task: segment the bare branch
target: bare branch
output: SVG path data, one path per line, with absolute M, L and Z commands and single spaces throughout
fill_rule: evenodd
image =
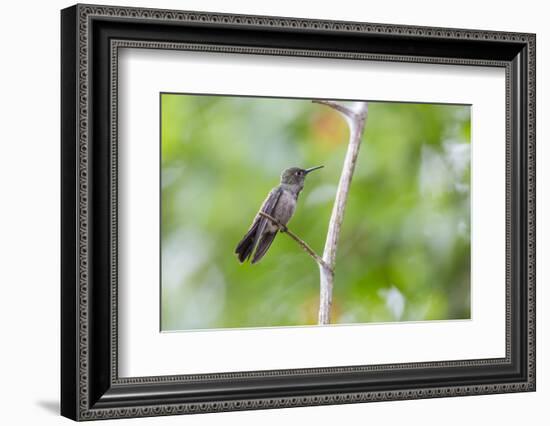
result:
M 319 325 L 330 324 L 330 315 L 332 300 L 336 254 L 342 222 L 352 179 L 358 155 L 364 128 L 368 112 L 368 102 L 355 102 L 351 108 L 333 101 L 312 101 L 329 106 L 342 114 L 348 124 L 350 130 L 348 147 L 342 170 L 329 224 L 323 256 L 323 260 L 329 268 L 320 268 L 320 292 Z
M 328 106 L 338 111 L 348 117 L 352 118 L 355 114 L 355 112 L 350 108 L 344 105 L 334 101 L 326 100 L 312 100 L 313 103 L 315 103 Z
M 270 221 L 277 226 L 282 233 L 285 233 L 300 245 L 319 265 L 321 268 L 326 269 L 331 272 L 333 272 L 327 263 L 306 243 L 298 236 L 288 229 L 288 227 L 282 224 L 276 219 L 270 215 L 264 212 L 260 211 L 259 214 Z

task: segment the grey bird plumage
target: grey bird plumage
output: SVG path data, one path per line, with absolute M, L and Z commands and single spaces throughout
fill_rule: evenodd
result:
M 262 205 L 260 211 L 268 214 L 279 221 L 280 225 L 286 225 L 294 214 L 298 197 L 304 186 L 305 179 L 308 173 L 324 166 L 318 166 L 307 169 L 295 167 L 286 169 L 282 172 L 280 184 L 276 187 L 272 189 Z M 251 262 L 254 264 L 261 260 L 271 245 L 279 230 L 278 226 L 268 219 L 262 216 L 258 213 L 255 217 L 249 229 L 237 246 L 235 251 L 241 263 L 247 261 L 254 254 Z

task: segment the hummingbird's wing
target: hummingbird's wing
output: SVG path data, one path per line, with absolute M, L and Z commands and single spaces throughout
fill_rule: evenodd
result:
M 278 230 L 273 231 L 265 231 L 261 236 L 251 262 L 253 264 L 259 262 L 263 257 L 271 245 L 274 239 L 278 232 Z
M 238 258 L 241 263 L 247 260 L 251 255 L 263 234 L 269 220 L 258 214 L 257 214 L 250 228 L 237 246 L 235 252 L 238 256 Z M 268 195 L 261 206 L 260 211 L 272 215 L 282 193 L 282 189 L 279 187 L 275 187 Z M 276 231 L 273 236 L 276 234 Z

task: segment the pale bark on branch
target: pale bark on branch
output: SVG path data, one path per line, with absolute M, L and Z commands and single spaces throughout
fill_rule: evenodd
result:
M 329 223 L 325 245 L 322 258 L 327 267 L 320 264 L 320 302 L 318 320 L 319 325 L 325 325 L 330 323 L 336 256 L 339 238 L 349 191 L 359 152 L 362 137 L 368 113 L 368 102 L 356 102 L 349 106 L 333 101 L 313 101 L 330 107 L 339 112 L 345 119 L 349 128 L 349 142 L 338 186 L 331 216 Z

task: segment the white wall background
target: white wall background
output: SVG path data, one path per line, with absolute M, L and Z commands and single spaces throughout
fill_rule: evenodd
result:
M 58 416 L 59 392 L 59 203 L 59 9 L 71 5 L 69 1 L 53 0 L 47 2 L 27 1 L 3 3 L 2 11 L 0 63 L 0 292 L 0 395 L 2 424 L 69 424 L 68 420 Z M 550 237 L 547 219 L 550 215 L 550 151 L 548 144 L 550 126 L 545 118 L 550 115 L 550 31 L 544 1 L 464 1 L 448 3 L 428 0 L 380 2 L 360 2 L 349 0 L 333 2 L 282 0 L 263 2 L 248 0 L 130 0 L 111 1 L 103 0 L 102 4 L 111 4 L 182 9 L 436 26 L 533 32 L 537 33 L 537 94 L 538 120 L 537 129 L 538 287 L 537 291 L 538 389 L 536 393 L 332 406 L 147 419 L 108 421 L 101 424 L 145 424 L 232 425 L 309 424 L 326 425 L 346 422 L 378 424 L 437 425 L 464 425 L 490 422 L 498 425 L 545 424 L 550 416 L 548 409 L 550 398 L 550 314 L 550 301 L 547 286 L 550 276 Z

